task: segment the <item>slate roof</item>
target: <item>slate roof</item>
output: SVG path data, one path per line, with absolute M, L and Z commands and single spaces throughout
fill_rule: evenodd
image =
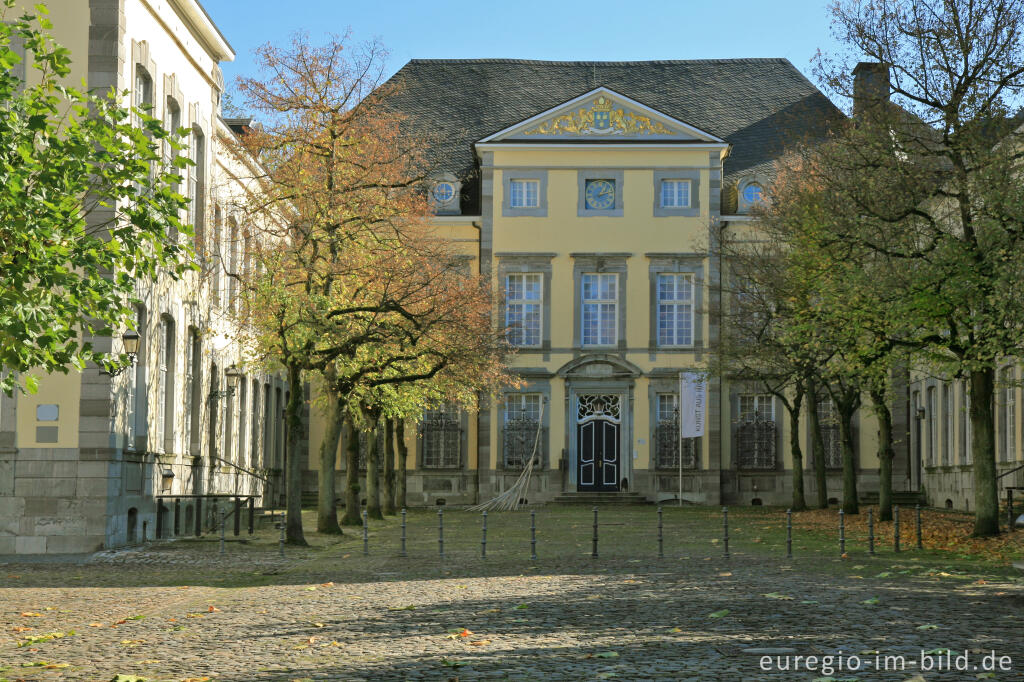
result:
M 479 214 L 474 142 L 596 88 L 604 86 L 723 139 L 734 146 L 725 166 L 725 187 L 750 173 L 770 174 L 772 163 L 792 141 L 823 137 L 830 123 L 844 115 L 786 59 L 763 59 L 603 62 L 496 59 L 411 60 L 389 81 L 399 86 L 390 104 L 407 116 L 409 130 L 432 139 L 429 154 L 440 170 L 451 171 L 463 180 L 463 213 Z

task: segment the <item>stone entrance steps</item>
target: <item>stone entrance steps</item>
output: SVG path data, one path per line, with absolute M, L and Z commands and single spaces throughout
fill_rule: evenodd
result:
M 555 497 L 554 502 L 561 504 L 576 504 L 590 506 L 615 505 L 641 505 L 648 504 L 647 500 L 636 492 L 566 492 Z

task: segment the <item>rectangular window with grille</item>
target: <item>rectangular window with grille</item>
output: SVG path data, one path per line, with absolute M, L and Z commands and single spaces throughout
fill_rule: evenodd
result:
M 450 406 L 426 411 L 420 426 L 422 442 L 422 464 L 424 468 L 461 468 L 461 427 L 458 411 Z
M 538 273 L 514 273 L 506 276 L 506 322 L 509 344 L 521 347 L 536 347 L 541 345 L 542 293 L 542 275 Z
M 658 469 L 678 469 L 680 465 L 680 454 L 682 457 L 682 467 L 688 469 L 697 467 L 697 439 L 692 438 L 680 439 L 679 400 L 677 393 L 661 393 L 656 396 L 657 418 L 654 443 L 655 455 L 655 464 Z
M 504 467 L 512 469 L 522 469 L 528 465 L 531 455 L 535 455 L 539 463 L 544 462 L 544 453 L 547 439 L 541 418 L 541 393 L 523 393 L 506 395 L 504 413 L 503 436 L 503 455 Z
M 693 344 L 693 321 L 694 315 L 693 274 L 659 274 L 657 278 L 657 300 L 658 346 L 688 346 Z
M 818 417 L 824 453 L 824 460 L 827 468 L 842 469 L 842 450 L 840 436 L 838 415 L 833 402 L 829 396 L 819 397 L 818 408 Z
M 739 413 L 735 431 L 737 462 L 740 468 L 757 469 L 770 469 L 776 466 L 776 450 L 777 430 L 775 421 L 773 397 L 768 394 L 744 394 L 739 396 Z
M 582 342 L 584 346 L 616 345 L 617 341 L 618 309 L 618 274 L 582 274 Z

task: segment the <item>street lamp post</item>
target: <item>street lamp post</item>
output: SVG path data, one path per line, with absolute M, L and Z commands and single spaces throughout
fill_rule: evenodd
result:
M 129 368 L 134 366 L 136 362 L 140 343 L 140 336 L 137 331 L 129 329 L 125 331 L 121 338 L 125 355 L 128 357 L 129 363 L 118 367 L 112 370 L 100 370 L 100 374 L 105 374 L 111 377 L 115 377 L 121 374 Z
M 241 374 L 236 365 L 231 365 L 225 371 L 227 386 L 226 390 L 210 390 L 210 400 L 216 400 L 235 395 Z

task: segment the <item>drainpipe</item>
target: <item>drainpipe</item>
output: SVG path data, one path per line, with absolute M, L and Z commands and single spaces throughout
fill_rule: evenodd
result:
M 474 478 L 474 504 L 480 504 L 481 474 L 480 445 L 481 428 L 480 412 L 478 412 L 477 421 L 478 440 L 477 441 L 477 460 Z M 478 269 L 483 275 L 482 249 L 482 226 L 480 222 L 472 220 L 471 225 L 477 229 L 478 235 L 477 241 L 478 249 Z

